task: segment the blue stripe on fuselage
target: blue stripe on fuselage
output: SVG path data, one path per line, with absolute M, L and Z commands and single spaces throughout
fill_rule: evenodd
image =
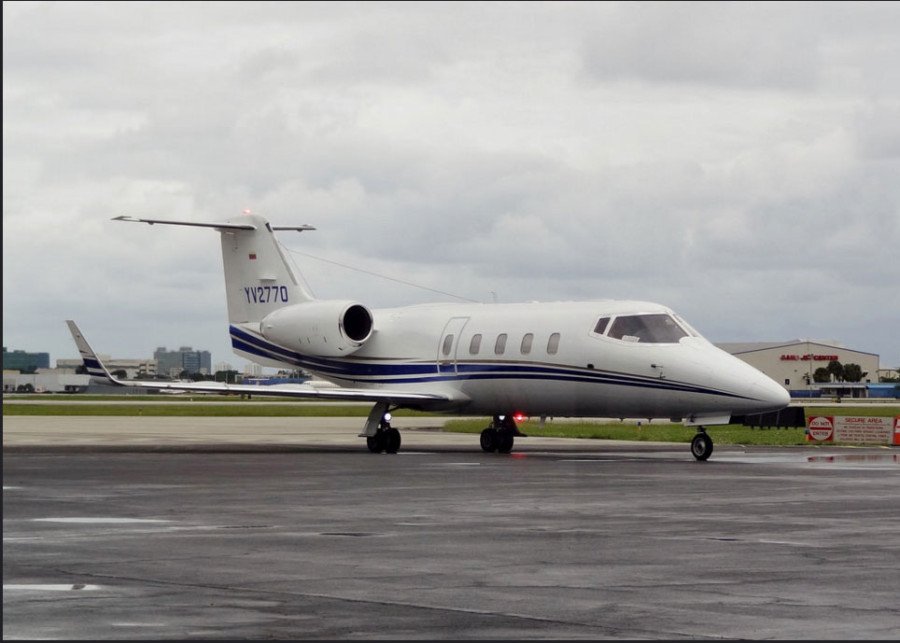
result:
M 354 359 L 331 359 L 307 356 L 277 345 L 237 327 L 230 326 L 233 348 L 252 355 L 280 361 L 350 383 L 407 384 L 446 381 L 502 379 L 561 381 L 612 385 L 684 392 L 749 399 L 734 393 L 667 380 L 595 370 L 580 369 L 562 366 L 534 364 L 466 362 L 457 362 L 456 372 L 439 371 L 436 362 L 410 362 L 388 363 L 364 362 Z

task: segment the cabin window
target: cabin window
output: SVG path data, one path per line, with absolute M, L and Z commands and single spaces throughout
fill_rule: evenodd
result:
M 506 345 L 507 338 L 507 334 L 503 333 L 498 336 L 496 341 L 494 350 L 495 354 L 500 355 L 504 353 Z
M 480 353 L 480 346 L 482 338 L 482 334 L 474 334 L 471 339 L 469 349 L 470 354 L 474 355 Z
M 534 335 L 532 333 L 528 333 L 523 336 L 521 344 L 520 349 L 521 354 L 526 355 L 531 353 Z
M 610 321 L 610 317 L 601 317 L 598 321 L 594 329 L 594 333 L 600 334 L 602 335 L 605 331 Z
M 442 352 L 444 356 L 449 356 L 452 348 L 454 336 L 453 334 L 448 334 L 444 339 L 442 348 Z
M 616 316 L 608 332 L 609 337 L 631 342 L 654 343 L 676 343 L 682 338 L 688 335 L 670 315 L 663 313 L 658 314 L 624 315 Z
M 560 339 L 560 333 L 554 333 L 550 335 L 547 346 L 547 354 L 556 354 L 558 351 Z

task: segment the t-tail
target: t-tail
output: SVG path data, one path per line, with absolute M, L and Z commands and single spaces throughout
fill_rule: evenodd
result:
M 210 223 L 140 218 L 121 216 L 114 219 L 124 221 L 212 228 L 220 232 L 230 333 L 234 353 L 264 365 L 295 368 L 309 365 L 307 357 L 343 357 L 353 352 L 369 339 L 373 330 L 373 318 L 368 308 L 356 302 L 343 300 L 317 300 L 301 282 L 301 274 L 275 235 L 276 231 L 292 230 L 299 232 L 316 229 L 311 226 L 273 226 L 260 215 L 247 214 L 219 223 Z

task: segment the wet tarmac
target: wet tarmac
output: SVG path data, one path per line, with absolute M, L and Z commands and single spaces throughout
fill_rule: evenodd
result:
M 476 436 L 441 433 L 438 420 L 400 422 L 405 444 L 400 454 L 370 454 L 357 436 L 362 418 L 270 418 L 248 422 L 229 418 L 4 418 L 3 629 L 4 639 L 246 639 L 551 639 L 900 639 L 900 469 L 897 448 L 743 448 L 718 446 L 708 463 L 695 462 L 685 445 L 531 438 L 519 439 L 512 455 L 484 454 Z

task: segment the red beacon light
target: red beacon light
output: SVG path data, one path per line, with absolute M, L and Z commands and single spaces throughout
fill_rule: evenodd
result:
M 521 423 L 527 420 L 528 416 L 520 412 L 517 412 L 513 414 L 513 420 L 517 423 Z

